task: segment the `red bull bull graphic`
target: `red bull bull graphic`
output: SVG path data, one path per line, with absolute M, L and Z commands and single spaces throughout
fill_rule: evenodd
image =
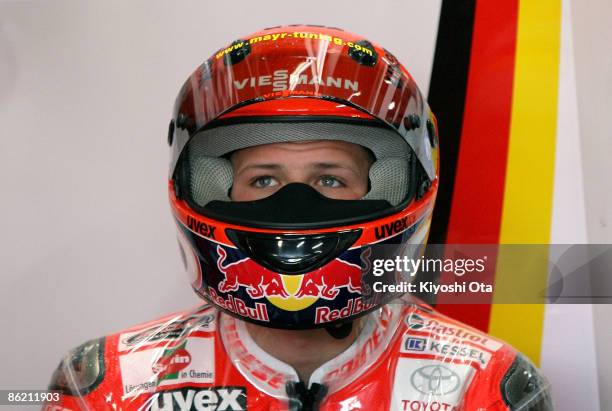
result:
M 257 323 L 283 325 L 279 328 L 302 328 L 302 324 L 329 324 L 342 321 L 372 310 L 379 304 L 378 297 L 370 292 L 371 260 L 376 255 L 370 247 L 358 247 L 347 250 L 321 267 L 303 274 L 283 273 L 263 265 L 243 252 L 239 247 L 233 247 L 217 242 L 193 232 L 187 227 L 181 225 L 184 248 L 193 252 L 194 262 L 192 269 L 197 280 L 192 285 L 197 294 L 231 314 Z
M 242 290 L 253 300 L 264 299 L 272 305 L 285 311 L 295 312 L 304 310 L 319 301 L 334 301 L 343 288 L 350 294 L 362 295 L 362 269 L 360 265 L 338 258 L 327 264 L 325 268 L 321 268 L 309 273 L 298 275 L 291 275 L 276 273 L 262 266 L 249 258 L 244 258 L 228 263 L 228 252 L 224 247 L 216 245 L 216 266 L 222 278 L 217 287 L 209 287 L 210 298 L 231 312 L 264 322 L 269 320 L 268 304 L 256 302 L 254 308 L 250 308 L 244 300 L 238 297 L 237 291 Z M 316 308 L 317 323 L 329 322 L 345 318 L 371 308 L 371 304 L 364 304 L 360 297 L 345 300 L 338 308 L 325 306 Z M 223 298 L 222 293 L 228 295 Z
M 225 293 L 238 290 L 239 287 L 245 287 L 249 296 L 254 299 L 259 299 L 268 296 L 279 296 L 283 298 L 290 297 L 284 287 L 281 275 L 273 272 L 259 265 L 249 258 L 245 258 L 241 260 L 225 265 L 224 264 L 227 257 L 227 253 L 221 246 L 217 246 L 217 251 L 218 255 L 217 266 L 218 270 L 225 275 L 225 280 L 221 281 L 218 287 L 221 292 Z
M 318 297 L 329 300 L 335 299 L 339 292 L 340 288 L 346 288 L 352 293 L 356 293 L 361 294 L 361 267 L 339 259 L 335 259 L 329 263 L 325 270 L 319 269 L 311 273 L 303 274 L 301 285 L 295 296 L 295 297 L 300 298 L 307 296 L 311 296 Z
M 337 258 L 329 263 L 324 269 L 319 269 L 310 273 L 292 276 L 279 274 L 265 268 L 248 258 L 224 265 L 228 253 L 221 246 L 217 246 L 218 259 L 217 268 L 226 278 L 219 283 L 218 290 L 224 293 L 238 290 L 240 286 L 245 288 L 248 295 L 253 299 L 257 299 L 277 296 L 287 300 L 292 296 L 298 299 L 306 297 L 314 297 L 332 300 L 336 298 L 341 288 L 346 288 L 349 292 L 361 294 L 361 266 Z M 289 282 L 287 277 L 295 277 L 301 279 L 299 287 L 295 293 L 289 294 L 285 284 Z

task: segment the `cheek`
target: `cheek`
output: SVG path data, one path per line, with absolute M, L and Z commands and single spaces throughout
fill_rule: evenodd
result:
M 246 183 L 245 183 L 243 179 L 235 179 L 232 184 L 230 192 L 230 199 L 233 201 L 251 201 L 250 197 L 253 195 L 249 191 L 250 186 Z
M 368 192 L 369 180 L 369 176 L 366 175 L 364 178 L 359 178 L 347 185 L 346 190 L 346 196 L 351 198 L 343 198 L 346 199 L 360 199 L 365 196 Z
M 233 185 L 230 194 L 230 199 L 233 201 L 251 201 L 259 199 L 258 194 L 257 190 L 252 189 L 250 186 Z

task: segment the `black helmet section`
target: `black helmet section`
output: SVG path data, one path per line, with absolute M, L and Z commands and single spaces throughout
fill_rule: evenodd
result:
M 362 248 L 348 248 L 322 266 L 304 274 L 286 274 L 268 268 L 246 255 L 241 249 L 219 244 L 208 238 L 198 235 L 177 220 L 179 229 L 185 241 L 183 244 L 188 262 L 194 262 L 192 287 L 199 296 L 215 304 L 226 312 L 243 320 L 274 328 L 289 329 L 308 329 L 325 327 L 344 323 L 375 309 L 384 301 L 370 299 L 366 302 L 362 297 L 364 280 L 361 275 L 367 267 L 362 260 Z M 339 250 L 349 245 L 352 233 L 348 233 L 344 244 L 338 247 Z
M 247 256 L 264 267 L 276 272 L 286 274 L 301 274 L 318 269 L 332 260 L 352 246 L 362 233 L 360 229 L 341 232 L 333 232 L 308 235 L 282 234 L 272 234 L 242 231 L 227 229 L 226 233 L 229 239 Z
M 311 186 L 301 183 L 291 183 L 283 187 L 271 196 L 259 200 L 238 202 L 222 201 L 212 201 L 204 207 L 194 204 L 189 205 L 198 212 L 221 221 L 229 221 L 247 226 L 276 229 L 291 229 L 296 227 L 300 229 L 332 227 L 344 225 L 357 219 L 367 219 L 372 216 L 390 208 L 390 204 L 384 200 L 343 200 L 331 199 L 322 195 Z

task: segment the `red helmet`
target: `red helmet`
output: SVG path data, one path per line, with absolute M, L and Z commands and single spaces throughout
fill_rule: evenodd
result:
M 181 251 L 197 294 L 232 315 L 269 327 L 295 329 L 321 327 L 352 320 L 382 305 L 397 294 L 366 298 L 373 244 L 415 245 L 418 254 L 426 242 L 438 184 L 438 148 L 436 120 L 409 73 L 387 50 L 361 37 L 338 29 L 319 26 L 293 25 L 270 28 L 235 41 L 215 53 L 187 79 L 177 98 L 168 136 L 171 152 L 169 197 L 178 228 Z M 306 184 L 288 184 L 267 198 L 254 201 L 229 201 L 234 172 L 228 154 L 247 147 L 300 140 L 341 140 L 369 148 L 375 159 L 369 170 L 370 191 L 360 200 L 337 200 L 324 197 Z

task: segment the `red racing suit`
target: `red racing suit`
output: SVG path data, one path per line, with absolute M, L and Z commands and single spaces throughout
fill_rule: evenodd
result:
M 527 359 L 507 344 L 442 315 L 425 305 L 404 300 L 381 307 L 365 317 L 362 330 L 354 343 L 337 357 L 324 364 L 313 373 L 307 386 L 301 382 L 292 367 L 272 357 L 257 346 L 249 335 L 243 322 L 207 306 L 165 317 L 110 336 L 87 342 L 68 353 L 54 374 L 50 388 L 63 392 L 60 403 L 45 405 L 47 411 L 84 410 L 201 410 L 215 411 L 258 410 L 413 411 L 495 410 L 552 410 L 547 382 Z

